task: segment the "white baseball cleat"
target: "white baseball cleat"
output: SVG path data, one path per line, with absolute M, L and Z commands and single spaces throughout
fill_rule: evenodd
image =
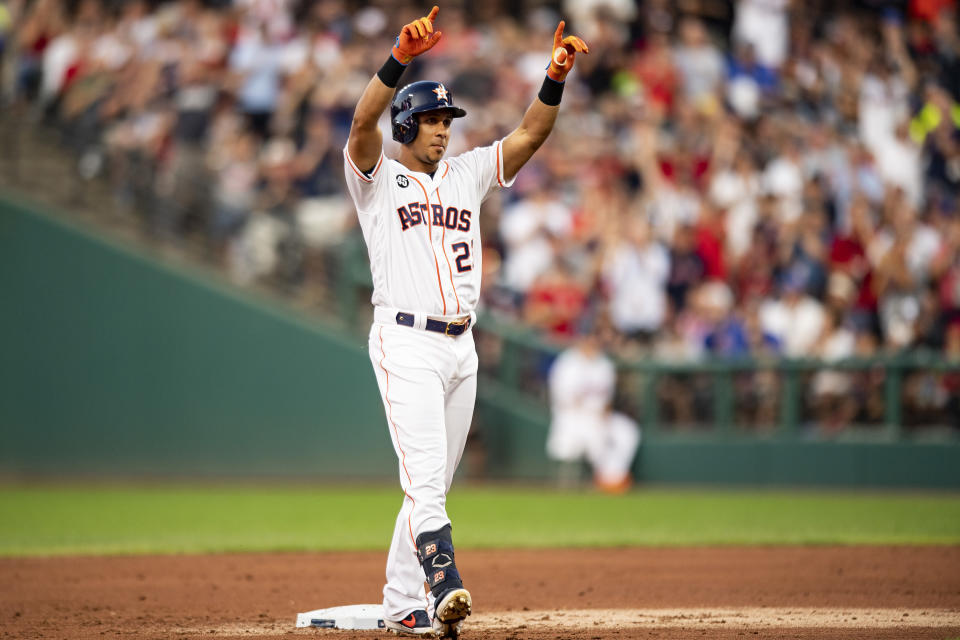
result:
M 472 613 L 472 600 L 469 592 L 463 587 L 450 589 L 437 599 L 435 605 L 435 617 L 439 622 L 450 625 L 461 621 Z

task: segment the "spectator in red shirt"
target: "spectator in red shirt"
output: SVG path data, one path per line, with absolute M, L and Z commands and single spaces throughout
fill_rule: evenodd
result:
M 524 322 L 546 331 L 551 337 L 563 339 L 576 337 L 580 320 L 586 308 L 588 299 L 586 287 L 576 279 L 567 265 L 561 259 L 536 279 L 527 293 L 523 310 Z
M 704 280 L 714 279 L 726 280 L 727 270 L 724 252 L 724 239 L 723 222 L 724 212 L 709 205 L 705 205 L 701 210 L 700 216 L 696 230 L 696 238 L 697 252 L 700 256 L 704 264 Z

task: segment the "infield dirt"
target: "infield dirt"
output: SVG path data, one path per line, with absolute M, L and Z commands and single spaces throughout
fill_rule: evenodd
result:
M 925 547 L 640 548 L 594 550 L 498 551 L 462 549 L 457 559 L 475 601 L 474 615 L 467 620 L 463 639 L 500 638 L 512 640 L 713 639 L 785 638 L 817 640 L 960 639 L 960 546 Z M 167 556 L 0 558 L 0 638 L 129 639 L 269 638 L 346 640 L 395 637 L 385 632 L 352 632 L 294 628 L 296 613 L 323 607 L 380 601 L 385 553 L 306 553 Z

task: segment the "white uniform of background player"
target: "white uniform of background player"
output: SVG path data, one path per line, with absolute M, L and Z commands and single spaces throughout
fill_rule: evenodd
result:
M 551 368 L 548 379 L 551 408 L 551 423 L 547 443 L 547 453 L 551 458 L 564 462 L 575 462 L 585 458 L 593 468 L 595 480 L 600 488 L 612 490 L 626 488 L 630 481 L 630 469 L 640 442 L 640 432 L 636 423 L 626 415 L 609 410 L 615 394 L 616 374 L 614 365 L 599 348 L 595 338 L 589 336 L 560 354 Z
M 398 633 L 458 635 L 460 622 L 471 613 L 472 601 L 456 567 L 449 519 L 445 509 L 446 495 L 464 448 L 474 409 L 478 365 L 472 333 L 482 271 L 478 216 L 481 204 L 493 189 L 509 186 L 517 172 L 547 138 L 554 124 L 566 74 L 572 67 L 575 51 L 586 52 L 586 45 L 576 36 L 562 37 L 563 23 L 558 26 L 548 78 L 517 129 L 499 142 L 444 160 L 454 118 L 465 116 L 443 84 L 427 81 L 410 84 L 393 94 L 406 63 L 433 47 L 442 35 L 432 27 L 439 8 L 434 7 L 430 14 L 404 26 L 389 59 L 370 82 L 358 102 L 344 156 L 348 190 L 356 206 L 370 260 L 373 279 L 374 323 L 369 334 L 369 353 L 381 394 L 389 431 L 399 464 L 399 476 L 404 495 L 388 556 L 384 597 L 385 625 Z M 393 138 L 401 143 L 397 159 L 385 158 L 377 120 L 390 103 Z M 424 595 L 425 578 L 430 593 Z

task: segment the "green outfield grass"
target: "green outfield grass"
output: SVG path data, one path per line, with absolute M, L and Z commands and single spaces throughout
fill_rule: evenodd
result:
M 452 492 L 448 504 L 459 548 L 654 545 L 839 544 L 960 544 L 960 494 L 939 494 L 649 489 L 614 498 L 589 492 L 569 493 L 531 489 L 462 487 Z M 402 496 L 397 489 L 384 488 L 197 486 L 57 488 L 0 486 L 0 555 L 23 555 L 385 549 Z

